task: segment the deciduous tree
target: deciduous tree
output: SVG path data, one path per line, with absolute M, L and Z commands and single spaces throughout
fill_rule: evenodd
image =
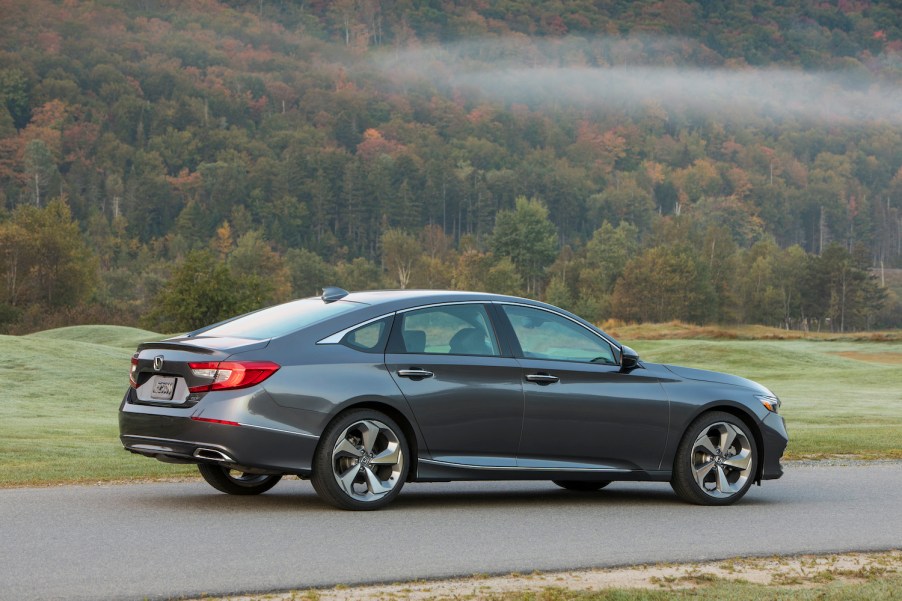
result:
M 233 316 L 259 308 L 265 303 L 256 286 L 259 282 L 246 280 L 233 275 L 226 264 L 220 261 L 208 250 L 196 250 L 189 253 L 175 269 L 171 277 L 154 300 L 152 308 L 144 320 L 145 324 L 157 331 L 168 332 L 189 331 Z
M 400 289 L 405 289 L 409 285 L 413 269 L 422 253 L 422 249 L 416 238 L 398 229 L 389 229 L 382 234 L 381 242 L 383 262 L 388 270 L 396 280 Z
M 694 323 L 704 323 L 715 316 L 714 295 L 703 266 L 689 250 L 669 247 L 656 247 L 647 250 L 627 263 L 623 273 L 616 283 L 612 299 L 612 313 L 614 317 L 627 321 L 650 322 L 662 322 L 676 319 Z
M 546 267 L 553 261 L 556 253 L 557 241 L 556 229 L 548 219 L 548 210 L 540 200 L 517 197 L 514 210 L 503 210 L 498 213 L 491 241 L 492 249 L 496 255 L 508 257 L 526 283 L 527 292 L 533 294 L 538 292 L 540 280 Z

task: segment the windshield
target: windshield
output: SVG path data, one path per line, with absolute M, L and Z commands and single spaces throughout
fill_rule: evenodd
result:
M 199 337 L 231 337 L 262 340 L 281 336 L 360 307 L 359 303 L 341 302 L 324 303 L 320 298 L 309 298 L 291 302 L 261 310 L 199 333 Z

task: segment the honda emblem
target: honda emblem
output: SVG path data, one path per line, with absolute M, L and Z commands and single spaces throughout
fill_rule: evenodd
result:
M 159 371 L 162 369 L 163 365 L 164 356 L 163 355 L 159 355 L 154 357 L 154 361 L 153 363 L 154 369 L 155 371 Z

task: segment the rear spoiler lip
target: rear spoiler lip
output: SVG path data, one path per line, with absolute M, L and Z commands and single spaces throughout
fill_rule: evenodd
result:
M 149 349 L 162 349 L 177 350 L 197 352 L 205 354 L 215 354 L 219 351 L 205 347 L 181 343 L 160 341 L 162 342 L 148 342 L 139 344 L 137 348 L 138 352 Z
M 225 355 L 264 348 L 270 343 L 271 339 L 223 338 L 193 338 L 189 339 L 180 337 L 157 341 L 142 342 L 137 348 L 138 352 L 150 349 L 185 351 L 211 355 L 224 353 Z M 203 344 L 206 339 L 211 344 Z

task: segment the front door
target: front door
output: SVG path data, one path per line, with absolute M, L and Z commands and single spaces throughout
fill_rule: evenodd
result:
M 655 378 L 644 376 L 642 368 L 626 373 L 621 371 L 613 348 L 609 342 L 583 325 L 562 315 L 541 309 L 517 305 L 500 305 L 509 322 L 520 348 L 515 351 L 521 364 L 526 402 L 521 445 L 518 454 L 519 467 L 578 469 L 659 470 L 667 438 L 669 419 L 669 403 L 662 387 Z

